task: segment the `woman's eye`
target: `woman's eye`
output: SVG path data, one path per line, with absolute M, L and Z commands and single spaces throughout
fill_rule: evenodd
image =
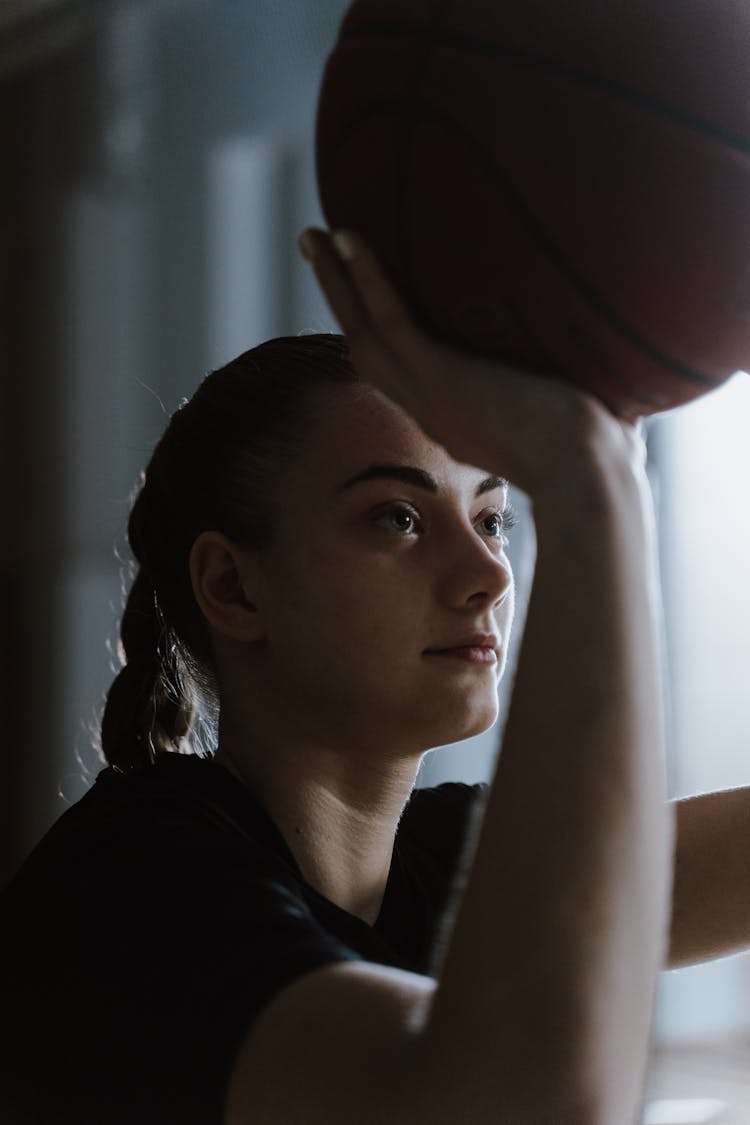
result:
M 503 529 L 500 514 L 494 514 L 484 518 L 480 522 L 484 529 L 490 537 L 501 537 Z
M 420 518 L 416 511 L 403 505 L 394 505 L 381 513 L 375 523 L 380 526 L 387 526 L 392 530 L 403 534 L 412 533 L 421 527 Z
M 511 504 L 508 504 L 502 512 L 493 512 L 481 518 L 479 522 L 489 538 L 506 538 L 505 533 L 517 523 L 517 516 L 515 511 Z

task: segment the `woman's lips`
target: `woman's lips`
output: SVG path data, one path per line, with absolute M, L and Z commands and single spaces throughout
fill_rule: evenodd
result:
M 448 657 L 478 664 L 497 664 L 497 653 L 494 647 L 482 646 L 462 646 L 441 650 L 429 650 L 425 655 L 441 657 Z
M 477 631 L 472 633 L 466 633 L 462 636 L 451 638 L 455 643 L 443 647 L 426 650 L 426 655 L 448 657 L 478 664 L 496 664 L 498 660 L 499 638 L 494 632 Z

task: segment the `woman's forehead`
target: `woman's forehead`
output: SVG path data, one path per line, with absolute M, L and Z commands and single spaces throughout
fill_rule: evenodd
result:
M 386 464 L 415 466 L 439 480 L 471 484 L 481 471 L 454 461 L 443 447 L 431 440 L 405 411 L 375 389 L 360 384 L 335 395 L 315 417 L 291 474 L 299 484 L 303 478 L 308 488 L 318 485 L 328 496 L 373 465 Z
M 430 455 L 434 452 L 448 454 L 430 440 L 406 412 L 378 391 L 362 383 L 337 389 L 313 412 L 300 453 L 300 468 L 327 475 L 354 472 L 361 461 L 407 455 Z

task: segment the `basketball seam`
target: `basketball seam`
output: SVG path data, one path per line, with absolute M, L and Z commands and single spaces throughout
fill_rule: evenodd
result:
M 486 173 L 497 189 L 506 199 L 521 224 L 562 276 L 614 329 L 637 349 L 666 369 L 703 387 L 717 386 L 717 379 L 687 366 L 667 355 L 642 335 L 614 308 L 602 297 L 593 284 L 579 274 L 565 254 L 525 202 L 498 161 L 484 150 L 475 137 L 458 121 L 429 105 L 409 103 L 411 111 L 417 110 L 423 123 L 429 121 L 453 134 L 484 168 Z M 369 106 L 352 117 L 328 151 L 328 159 L 334 159 L 354 128 L 368 118 L 397 111 L 403 107 L 404 99 L 387 99 Z M 408 275 L 414 279 L 415 274 L 410 261 Z M 414 286 L 415 296 L 418 287 Z
M 521 65 L 576 82 L 594 87 L 612 96 L 647 109 L 750 156 L 750 139 L 737 131 L 727 129 L 658 97 L 644 93 L 624 83 L 524 50 L 456 33 L 447 34 L 433 31 L 413 31 L 395 26 L 362 24 L 342 30 L 338 43 L 359 39 L 370 40 L 381 38 L 390 41 L 394 39 L 429 41 L 432 46 L 450 49 L 464 49 L 503 57 Z

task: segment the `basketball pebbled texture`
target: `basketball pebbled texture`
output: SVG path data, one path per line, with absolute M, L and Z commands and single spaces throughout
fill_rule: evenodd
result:
M 625 416 L 654 412 L 689 401 L 750 364 L 750 4 L 745 0 L 525 0 L 357 0 L 348 11 L 324 74 L 317 115 L 316 162 L 322 209 L 330 227 L 357 230 L 367 238 L 421 321 L 438 339 L 533 370 L 561 375 L 594 392 Z

